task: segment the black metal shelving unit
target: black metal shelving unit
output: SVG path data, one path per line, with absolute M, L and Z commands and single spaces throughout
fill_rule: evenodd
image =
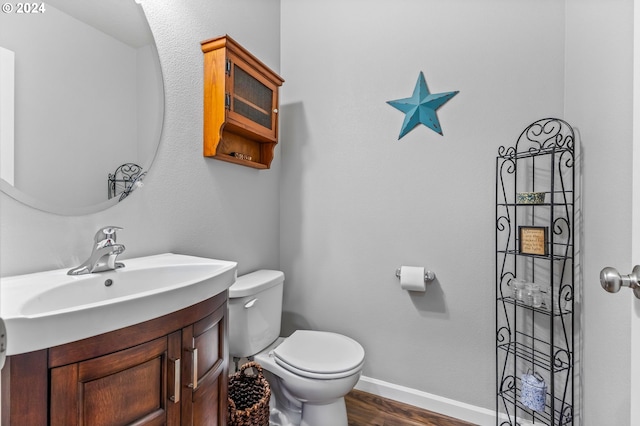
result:
M 574 299 L 577 282 L 575 255 L 576 251 L 575 219 L 576 215 L 576 160 L 573 129 L 567 122 L 553 117 L 532 122 L 521 134 L 513 147 L 499 147 L 496 166 L 496 426 L 516 426 L 524 422 L 545 425 L 572 425 L 576 417 L 574 401 L 575 396 L 574 381 L 574 334 L 575 330 Z M 521 401 L 522 386 L 522 374 L 537 374 L 544 379 L 547 388 L 544 410 L 535 411 Z M 544 242 L 546 254 L 532 254 L 520 250 L 519 231 L 520 226 L 531 227 L 546 227 L 548 232 Z M 516 278 L 535 283 L 545 289 L 545 305 L 536 307 L 515 297 L 513 289 Z M 517 197 L 518 192 L 545 192 L 545 200 L 537 204 L 518 204 Z

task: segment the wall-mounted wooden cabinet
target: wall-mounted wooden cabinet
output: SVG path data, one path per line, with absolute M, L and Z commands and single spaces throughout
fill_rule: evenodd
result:
M 201 42 L 204 58 L 204 156 L 260 169 L 268 169 L 271 163 L 275 146 L 278 142 L 278 90 L 284 80 L 231 38 L 227 35 Z

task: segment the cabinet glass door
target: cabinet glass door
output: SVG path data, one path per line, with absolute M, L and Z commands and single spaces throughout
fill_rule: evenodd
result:
M 273 95 L 273 91 L 243 70 L 240 66 L 234 65 L 234 92 L 232 102 L 232 110 L 237 113 L 266 128 L 272 129 L 272 120 L 271 107 Z
M 277 87 L 272 84 L 258 74 L 249 72 L 242 62 L 232 58 L 230 68 L 232 81 L 230 86 L 231 90 L 228 96 L 229 120 L 234 122 L 243 128 L 257 133 L 271 140 L 276 140 L 276 131 Z

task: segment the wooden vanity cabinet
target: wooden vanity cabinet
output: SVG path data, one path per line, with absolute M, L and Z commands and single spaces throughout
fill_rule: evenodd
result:
M 2 371 L 2 425 L 20 426 L 47 425 L 76 426 L 129 425 L 226 425 L 228 373 L 227 337 L 227 292 L 180 311 L 140 324 L 79 341 L 39 351 L 9 357 Z
M 50 386 L 51 392 L 50 411 L 51 425 L 92 425 L 99 426 L 131 424 L 135 422 L 142 425 L 164 425 L 179 412 L 179 407 L 167 400 L 167 378 L 169 356 L 168 347 L 169 335 L 158 339 L 100 357 L 50 369 Z
M 182 370 L 182 376 L 187 378 L 186 385 L 182 387 L 182 425 L 209 425 L 213 426 L 226 424 L 228 373 L 228 360 L 226 342 L 223 338 L 226 325 L 226 312 L 227 308 L 225 303 L 224 310 L 221 308 L 190 326 L 182 329 L 182 343 L 184 364 Z
M 278 91 L 284 80 L 229 36 L 223 36 L 201 42 L 201 46 L 204 56 L 204 151 L 205 156 L 260 169 L 268 169 L 271 163 L 275 146 L 278 142 Z

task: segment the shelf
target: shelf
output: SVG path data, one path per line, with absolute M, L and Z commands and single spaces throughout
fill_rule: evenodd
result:
M 214 157 L 220 160 L 236 164 L 254 168 L 259 169 L 267 169 L 268 165 L 257 162 L 249 160 L 237 158 L 229 154 L 218 154 Z
M 553 347 L 554 356 L 550 356 L 551 345 L 539 339 L 535 339 L 530 336 L 525 335 L 521 335 L 521 337 L 535 340 L 539 346 L 547 346 L 547 351 L 532 348 L 520 342 L 515 341 L 511 341 L 497 345 L 497 348 L 525 361 L 528 364 L 556 373 L 571 369 L 571 355 L 568 350 L 563 348 Z M 566 360 L 561 358 L 566 356 Z
M 561 261 L 571 259 L 571 256 L 565 255 L 537 255 L 531 254 L 521 253 L 516 250 L 497 250 L 497 253 L 525 257 L 541 259 L 546 260 L 550 260 Z M 559 244 L 555 245 L 560 245 L 565 247 L 568 245 Z
M 569 206 L 573 206 L 573 203 L 541 203 L 535 204 L 513 203 L 497 203 L 498 206 L 509 207 L 532 207 L 547 206 L 551 207 L 552 206 L 556 207 Z
M 576 224 L 576 160 L 574 149 L 574 131 L 568 123 L 560 119 L 548 118 L 531 123 L 519 136 L 514 146 L 498 148 L 496 163 L 496 369 L 496 425 L 516 425 L 525 420 L 544 425 L 572 425 L 574 417 L 574 383 L 577 372 L 574 366 L 575 298 L 579 278 L 576 272 L 575 243 L 578 239 Z M 512 297 L 512 280 L 517 277 L 536 282 L 552 289 L 553 305 L 560 310 L 549 310 L 545 307 L 534 307 Z M 531 410 L 520 402 L 521 376 L 526 372 L 540 374 L 547 385 L 546 406 L 542 414 Z M 536 253 L 549 252 L 545 255 L 520 253 L 521 227 L 546 228 L 544 239 L 535 240 L 536 248 L 528 250 Z M 546 202 L 538 204 L 522 204 L 516 202 L 516 193 L 525 189 L 546 193 Z
M 503 159 L 514 160 L 523 159 L 541 156 L 546 156 L 554 154 L 560 154 L 564 152 L 573 152 L 573 144 L 566 146 L 561 146 L 555 145 L 544 148 L 536 148 L 530 151 L 525 151 L 517 152 L 514 150 L 505 150 L 504 154 L 498 156 L 499 159 Z
M 509 304 L 514 305 L 521 308 L 533 311 L 540 314 L 550 316 L 556 316 L 571 315 L 573 312 L 569 309 L 565 309 L 561 311 L 554 311 L 553 313 L 545 308 L 537 308 L 518 301 L 512 298 L 513 297 L 500 297 L 496 300 Z
M 552 418 L 551 414 L 552 408 L 549 402 L 553 397 L 554 407 L 554 418 L 559 420 L 555 425 L 571 425 L 573 420 L 573 408 L 571 405 L 564 403 L 561 399 L 554 397 L 547 393 L 545 408 L 545 412 L 539 412 L 532 410 L 521 403 L 521 389 L 517 386 L 499 393 L 497 395 L 510 404 L 516 407 L 523 412 L 527 413 L 529 417 L 538 420 L 542 420 L 547 424 L 551 424 Z

